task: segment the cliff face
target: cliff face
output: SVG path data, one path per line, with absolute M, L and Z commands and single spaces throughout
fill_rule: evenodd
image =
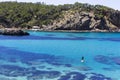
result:
M 118 28 L 120 28 L 120 11 L 114 11 L 116 12 L 111 12 L 110 16 L 109 16 L 108 20 Z
M 47 27 L 43 27 L 43 30 L 83 30 L 98 31 L 119 31 L 120 27 L 120 12 L 118 11 L 113 12 L 109 12 L 108 15 L 100 18 L 96 17 L 94 13 L 92 12 L 88 12 L 80 11 L 82 12 L 74 11 L 65 11 L 67 12 L 63 12 L 64 17 L 62 18 L 57 19 L 59 20 L 54 20 L 52 25 L 50 25 Z

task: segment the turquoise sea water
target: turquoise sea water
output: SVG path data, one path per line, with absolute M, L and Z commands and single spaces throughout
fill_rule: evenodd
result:
M 14 36 L 0 36 L 0 80 L 4 78 L 7 79 L 14 80 L 120 80 L 120 33 L 70 33 L 62 32 L 64 33 L 58 32 L 34 32 L 30 31 L 30 36 L 24 36 L 20 37 Z M 81 57 L 84 56 L 85 63 L 81 63 Z

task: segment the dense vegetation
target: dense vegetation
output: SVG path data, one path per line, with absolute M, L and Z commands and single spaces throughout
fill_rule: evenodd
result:
M 55 20 L 61 17 L 62 17 L 62 13 L 63 11 L 72 10 L 85 11 L 89 12 L 93 11 L 96 16 L 96 18 L 100 18 L 108 14 L 106 13 L 114 9 L 112 9 L 105 6 L 97 5 L 93 6 L 93 5 L 86 4 L 82 4 L 77 2 L 74 4 L 69 4 L 54 6 L 56 5 L 47 5 L 43 3 L 26 3 L 10 2 L 1 2 L 0 5 L 0 25 L 6 27 L 30 27 L 35 25 L 39 25 L 38 26 L 51 24 L 53 20 Z

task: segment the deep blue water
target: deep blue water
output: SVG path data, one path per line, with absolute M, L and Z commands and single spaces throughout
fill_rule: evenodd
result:
M 4 36 L 0 35 L 0 72 L 0 80 L 4 79 L 2 78 L 13 80 L 65 80 L 120 80 L 120 33 L 78 33 L 80 32 L 74 33 L 70 33 L 62 32 L 64 33 L 58 32 L 34 32 L 30 31 L 30 36 Z M 84 58 L 84 63 L 81 63 L 81 59 L 82 55 Z

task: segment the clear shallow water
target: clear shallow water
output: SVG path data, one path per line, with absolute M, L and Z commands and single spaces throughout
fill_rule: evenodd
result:
M 30 36 L 17 37 L 5 36 L 0 36 L 0 63 L 1 61 L 0 68 L 1 72 L 0 73 L 1 77 L 0 78 L 5 78 L 3 77 L 9 78 L 12 80 L 14 79 L 19 80 L 70 80 L 120 80 L 120 33 L 70 33 L 50 32 L 30 32 Z M 85 58 L 85 62 L 83 63 L 80 62 L 83 55 Z

